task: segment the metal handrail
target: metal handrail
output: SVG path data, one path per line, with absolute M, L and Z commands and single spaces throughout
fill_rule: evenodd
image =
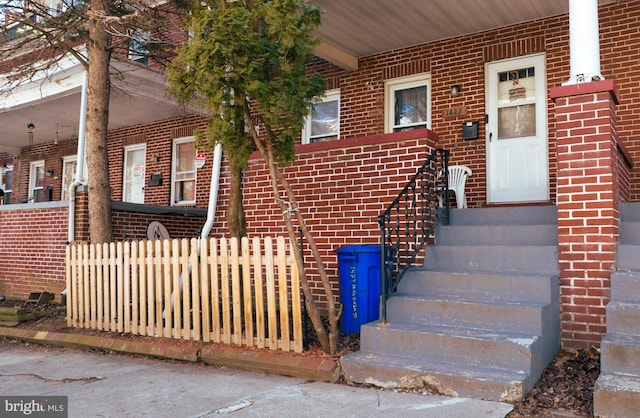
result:
M 435 149 L 428 157 L 426 161 L 385 211 L 378 218 L 381 234 L 380 254 L 381 260 L 381 269 L 380 319 L 386 323 L 386 302 L 389 295 L 396 292 L 398 284 L 427 242 L 433 239 L 436 226 L 440 221 L 444 224 L 449 224 L 449 203 L 447 198 L 448 184 L 448 170 L 449 150 Z

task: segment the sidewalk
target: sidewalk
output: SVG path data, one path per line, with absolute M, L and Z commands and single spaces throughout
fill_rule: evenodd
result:
M 153 336 L 143 340 L 134 340 L 123 337 L 110 337 L 60 332 L 43 331 L 25 328 L 0 327 L 0 336 L 32 343 L 84 349 L 98 349 L 103 351 L 133 354 L 180 361 L 194 364 L 201 363 L 213 366 L 224 366 L 231 369 L 260 373 L 264 376 L 276 375 L 293 377 L 306 382 L 310 381 L 336 383 L 340 381 L 340 361 L 321 356 L 303 356 L 293 353 L 271 352 L 264 350 L 254 350 L 226 345 L 176 340 L 166 340 L 161 344 L 153 344 Z M 411 404 L 400 400 L 393 411 L 396 417 L 400 409 L 422 410 L 420 416 L 455 417 L 471 416 L 478 417 L 503 417 L 513 409 L 509 404 L 459 398 L 451 398 L 424 394 L 407 393 L 402 395 L 413 396 Z M 380 399 L 380 393 L 400 393 L 372 388 L 355 388 L 346 385 L 337 384 L 328 386 L 335 392 L 331 397 L 346 397 L 345 402 L 358 402 L 354 392 L 369 400 L 364 402 L 371 408 L 369 394 L 375 394 Z M 369 412 L 360 414 L 355 406 L 352 413 L 337 416 L 371 416 Z M 376 417 L 390 414 L 391 409 L 384 409 L 375 413 Z M 431 410 L 435 415 L 425 414 L 425 410 Z M 297 409 L 292 405 L 291 416 L 297 416 L 292 412 Z M 275 416 L 268 413 L 259 416 Z

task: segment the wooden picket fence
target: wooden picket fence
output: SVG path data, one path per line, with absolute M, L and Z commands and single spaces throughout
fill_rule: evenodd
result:
M 121 242 L 97 245 L 72 241 L 68 246 L 66 255 L 67 305 L 67 326 L 141 335 L 251 346 L 276 350 L 301 352 L 303 348 L 302 310 L 298 267 L 283 237 L 278 237 L 275 241 L 268 237 L 263 240 L 243 238 L 240 242 L 236 239 L 176 239 Z

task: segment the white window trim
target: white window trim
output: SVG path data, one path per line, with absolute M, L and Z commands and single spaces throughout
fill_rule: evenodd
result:
M 195 136 L 190 136 L 188 137 L 174 138 L 172 145 L 171 170 L 171 206 L 191 206 L 195 205 L 196 201 L 185 201 L 177 202 L 175 201 L 176 193 L 175 187 L 176 183 L 176 169 L 175 171 L 176 163 L 175 159 L 177 152 L 177 145 L 184 143 L 191 142 L 195 142 Z M 194 163 L 193 171 L 194 187 L 194 191 L 197 191 L 197 170 Z M 197 155 L 197 148 L 196 153 Z
M 423 73 L 421 74 L 398 78 L 390 79 L 385 81 L 385 120 L 384 129 L 385 133 L 393 133 L 395 114 L 395 108 L 393 98 L 393 93 L 398 90 L 402 90 L 415 87 L 427 86 L 427 114 L 426 127 L 431 130 L 431 109 L 432 105 L 431 92 L 431 77 L 430 73 Z
M 315 103 L 320 103 L 338 100 L 338 139 L 340 139 L 340 104 L 341 106 L 340 97 L 340 89 L 327 90 L 323 96 L 315 99 Z M 311 143 L 311 114 L 305 120 L 305 124 L 302 135 L 302 144 L 307 144 Z
M 35 190 L 42 190 L 45 188 L 42 186 L 36 186 L 37 177 L 35 176 L 37 167 L 41 167 L 44 174 L 45 160 L 39 160 L 37 161 L 33 161 L 30 163 L 29 176 L 29 181 L 28 200 L 34 202 L 35 202 Z
M 72 163 L 77 163 L 77 155 L 70 155 L 68 156 L 64 156 L 62 160 L 62 181 L 61 200 L 68 200 L 69 196 L 69 192 L 68 187 L 65 186 L 67 182 L 67 172 L 65 169 L 67 164 Z M 71 178 L 68 183 L 70 186 L 75 179 Z M 73 176 L 75 176 L 76 170 L 74 170 Z

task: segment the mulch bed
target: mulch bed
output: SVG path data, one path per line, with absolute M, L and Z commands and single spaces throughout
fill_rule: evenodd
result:
M 514 403 L 514 410 L 506 416 L 509 418 L 550 417 L 572 418 L 579 417 L 591 417 L 593 413 L 593 393 L 595 381 L 600 373 L 600 354 L 598 349 L 593 348 L 588 350 L 567 351 L 562 349 L 545 370 L 539 381 L 522 401 Z M 94 335 L 108 335 L 131 339 L 158 338 L 152 337 L 143 337 L 130 334 L 116 333 L 80 328 L 68 328 L 66 324 L 64 312 L 62 311 L 49 316 L 18 325 L 20 327 L 59 332 L 67 332 L 86 333 Z M 22 301 L 0 300 L 0 306 L 19 307 L 35 312 L 49 309 L 56 306 L 47 304 L 39 305 Z M 359 337 L 356 333 L 341 337 L 339 355 L 359 350 Z M 322 353 L 313 337 L 315 333 L 307 323 L 308 349 L 303 355 L 316 356 L 327 354 Z M 0 339 L 0 343 L 6 343 Z

